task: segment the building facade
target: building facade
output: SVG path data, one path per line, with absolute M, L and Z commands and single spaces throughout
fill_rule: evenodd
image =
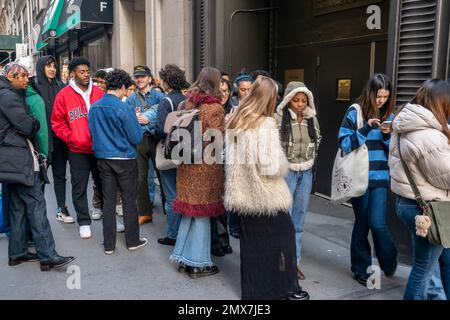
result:
M 330 193 L 332 167 L 337 148 L 336 137 L 343 117 L 349 105 L 359 96 L 368 78 L 379 71 L 390 76 L 397 91 L 394 93 L 399 106 L 410 100 L 422 82 L 428 78 L 450 78 L 450 0 L 201 0 L 71 0 L 79 9 L 81 18 L 69 20 L 72 6 L 67 6 L 68 1 L 54 0 L 12 0 L 0 0 L 1 19 L 0 30 L 9 35 L 17 35 L 30 44 L 31 52 L 39 54 L 52 53 L 58 57 L 63 72 L 72 56 L 85 55 L 91 60 L 93 70 L 113 66 L 132 72 L 134 65 L 147 64 L 155 75 L 166 63 L 175 63 L 185 69 L 189 80 L 193 80 L 203 66 L 214 66 L 229 73 L 233 77 L 244 68 L 248 71 L 263 69 L 270 71 L 275 78 L 285 85 L 292 80 L 302 80 L 315 94 L 319 120 L 322 128 L 323 138 L 317 165 L 315 193 L 327 197 Z M 393 222 L 399 232 L 395 233 L 407 250 L 409 237 Z M 110 9 L 111 18 L 103 21 L 88 18 L 93 12 L 100 16 Z M 58 8 L 59 20 L 51 14 L 52 8 Z M 50 30 L 55 30 L 56 34 L 50 38 Z M 37 28 L 41 32 L 36 40 Z M 390 221 L 394 220 L 392 211 Z
M 36 54 L 35 48 L 37 39 L 40 31 L 38 24 L 39 19 L 41 19 L 44 14 L 49 0 L 2 0 L 3 4 L 0 7 L 2 11 L 1 15 L 2 17 L 0 25 L 0 33 L 8 35 L 18 36 L 23 44 L 27 44 L 29 53 Z
M 119 66 L 129 72 L 133 71 L 133 66 L 141 64 L 147 64 L 155 75 L 165 64 L 174 63 L 186 70 L 188 78 L 192 80 L 194 76 L 193 57 L 194 52 L 193 39 L 194 32 L 193 9 L 193 0 L 116 0 L 114 12 L 115 20 L 112 39 L 113 55 L 113 65 Z
M 29 53 L 34 55 L 53 54 L 57 57 L 61 67 L 61 75 L 65 78 L 68 61 L 75 56 L 83 55 L 91 60 L 93 70 L 114 66 L 132 72 L 134 65 L 147 64 L 155 74 L 166 64 L 174 62 L 186 70 L 189 80 L 194 78 L 193 12 L 193 0 L 109 0 L 105 1 L 93 0 L 86 1 L 76 0 L 72 1 L 56 0 L 1 0 L 0 10 L 2 10 L 0 28 L 6 35 L 17 35 L 28 45 Z M 98 17 L 107 11 L 111 9 L 111 18 L 103 21 L 98 21 Z M 80 13 L 80 19 L 74 23 L 68 19 L 75 16 L 74 6 Z M 50 37 L 50 31 L 54 31 L 55 35 Z
M 323 138 L 316 168 L 316 178 L 314 190 L 317 194 L 327 198 L 330 194 L 332 169 L 337 149 L 337 134 L 346 110 L 361 93 L 368 78 L 375 73 L 387 73 L 391 78 L 395 89 L 396 101 L 399 106 L 411 99 L 423 81 L 432 78 L 448 78 L 450 62 L 450 1 L 446 0 L 287 0 L 194 0 L 195 48 L 194 59 L 195 73 L 208 64 L 230 73 L 233 77 L 244 68 L 248 71 L 259 69 L 267 70 L 284 85 L 293 80 L 303 81 L 314 92 Z M 409 262 L 410 244 L 408 234 L 395 216 L 392 204 L 390 204 L 391 212 L 389 218 L 404 262 Z

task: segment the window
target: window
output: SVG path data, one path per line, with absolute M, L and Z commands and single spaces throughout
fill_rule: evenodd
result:
M 36 24 L 36 18 L 37 14 L 36 10 L 37 12 L 36 6 L 33 7 L 32 16 L 32 26 L 34 27 Z
M 22 40 L 23 42 L 22 33 L 22 20 L 20 16 L 17 21 L 18 21 L 17 24 L 18 34 L 21 39 L 22 39 L 21 42 Z
M 22 12 L 22 17 L 24 25 L 23 32 L 24 37 L 28 36 L 29 33 L 28 28 L 29 21 L 27 13 L 27 6 L 25 6 Z

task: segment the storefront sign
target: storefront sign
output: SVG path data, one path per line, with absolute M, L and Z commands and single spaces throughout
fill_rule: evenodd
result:
M 88 1 L 84 0 L 82 7 L 82 22 L 98 23 L 105 24 L 113 24 L 113 0 L 90 0 Z
M 16 46 L 16 59 L 19 58 L 28 56 L 28 45 L 24 43 L 17 43 Z
M 55 33 L 54 38 L 59 38 L 71 29 L 77 29 L 81 28 L 81 23 L 100 24 L 113 24 L 113 0 L 51 0 L 48 5 L 44 20 L 42 24 L 43 28 L 41 36 L 42 41 L 39 41 L 37 47 L 38 51 L 47 45 L 47 41 L 50 36 L 49 32 L 54 29 Z

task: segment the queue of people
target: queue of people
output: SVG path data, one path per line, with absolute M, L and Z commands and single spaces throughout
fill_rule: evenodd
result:
M 211 67 L 204 68 L 192 85 L 187 84 L 185 71 L 172 63 L 159 70 L 159 86 L 149 67 L 142 65 L 136 66 L 133 73 L 134 81 L 125 71 L 110 68 L 98 71 L 94 81 L 91 77 L 90 62 L 82 57 L 75 58 L 69 63 L 70 81 L 66 86 L 56 78 L 57 63 L 52 55 L 39 58 L 35 65 L 24 60 L 6 65 L 0 77 L 0 156 L 0 179 L 2 183 L 3 211 L 10 220 L 9 266 L 38 261 L 43 271 L 63 267 L 75 259 L 70 256 L 64 257 L 57 254 L 47 214 L 44 192 L 47 168 L 51 165 L 57 204 L 56 220 L 69 224 L 76 223 L 66 204 L 66 165 L 70 167 L 73 205 L 81 239 L 91 239 L 91 220 L 103 219 L 103 251 L 110 256 L 115 254 L 117 232 L 124 232 L 127 250 L 134 251 L 146 246 L 149 240 L 140 236 L 139 227 L 152 222 L 156 184 L 160 185 L 162 205 L 166 218 L 165 234 L 157 240 L 159 244 L 173 247 L 169 260 L 178 264 L 178 271 L 194 279 L 219 273 L 212 257 L 220 257 L 233 253 L 228 236 L 234 236 L 240 240 L 241 290 L 243 299 L 270 299 L 309 300 L 309 294 L 298 283 L 307 278 L 301 267 L 305 223 L 322 136 L 313 92 L 302 82 L 289 82 L 285 90 L 266 71 L 241 72 L 232 83 L 229 75 Z M 386 277 L 393 277 L 398 267 L 396 246 L 386 221 L 388 197 L 391 189 L 396 196 L 396 212 L 412 234 L 414 245 L 414 262 L 404 299 L 425 299 L 433 276 L 440 278 L 445 296 L 450 297 L 449 249 L 433 244 L 416 234 L 415 218 L 422 213 L 408 175 L 413 175 L 424 201 L 449 201 L 450 169 L 446 160 L 450 155 L 450 82 L 431 79 L 420 88 L 414 100 L 394 115 L 393 85 L 385 74 L 375 74 L 368 82 L 361 95 L 347 111 L 339 131 L 338 146 L 343 155 L 348 155 L 363 147 L 368 148 L 368 184 L 364 193 L 351 199 L 355 216 L 351 245 L 351 271 L 358 282 L 367 286 L 372 258 L 368 235 L 371 230 L 377 260 Z M 168 170 L 158 170 L 158 146 L 171 140 L 167 122 L 172 112 L 183 114 L 195 111 L 200 136 L 222 135 L 222 149 L 214 152 L 215 163 L 206 159 L 193 163 L 184 162 Z M 94 208 L 89 210 L 87 192 L 90 175 L 94 180 Z M 201 144 L 201 152 L 211 149 L 218 141 L 214 139 Z M 28 252 L 27 241 L 32 241 L 37 253 Z M 123 216 L 123 226 L 116 215 Z

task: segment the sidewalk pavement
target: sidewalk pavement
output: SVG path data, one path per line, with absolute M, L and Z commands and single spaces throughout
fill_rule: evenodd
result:
M 128 252 L 125 246 L 123 233 L 118 235 L 116 253 L 110 257 L 103 254 L 101 221 L 94 221 L 92 225 L 93 235 L 92 240 L 83 240 L 79 238 L 77 225 L 65 225 L 55 220 L 55 200 L 52 186 L 47 186 L 46 191 L 48 214 L 54 235 L 58 252 L 62 255 L 74 255 L 76 259 L 71 266 L 78 266 L 81 273 L 81 289 L 69 290 L 66 282 L 71 283 L 71 274 L 64 270 L 47 272 L 41 272 L 37 263 L 24 264 L 14 267 L 9 267 L 7 254 L 8 242 L 4 235 L 0 235 L 0 299 L 52 299 L 59 300 L 86 299 L 91 300 L 118 299 L 181 300 L 240 300 L 240 270 L 239 241 L 232 238 L 231 243 L 234 253 L 221 258 L 213 257 L 213 261 L 218 265 L 220 272 L 215 276 L 194 280 L 177 272 L 177 265 L 168 262 L 172 247 L 158 245 L 157 239 L 164 236 L 165 219 L 158 202 L 155 209 L 154 222 L 141 228 L 141 234 L 149 239 L 149 246 L 135 252 Z M 307 278 L 300 285 L 309 292 L 312 300 L 392 300 L 401 299 L 409 272 L 409 267 L 400 265 L 394 278 L 388 279 L 381 275 L 381 290 L 370 290 L 362 286 L 352 279 L 349 248 L 352 226 L 352 213 L 345 208 L 332 206 L 326 201 L 314 196 L 311 207 L 313 212 L 309 213 L 306 220 L 301 268 Z M 74 211 L 70 199 L 71 190 L 68 182 L 69 209 L 74 217 Z M 89 187 L 90 199 L 93 187 Z M 330 212 L 341 212 L 331 216 Z

